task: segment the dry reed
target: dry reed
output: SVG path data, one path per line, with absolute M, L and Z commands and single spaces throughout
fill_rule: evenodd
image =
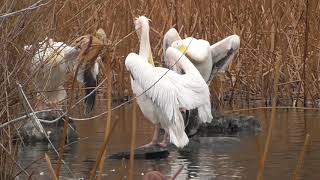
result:
M 131 135 L 131 139 L 130 154 L 130 159 L 129 176 L 128 180 L 133 180 L 134 166 L 134 159 L 136 136 L 137 117 L 136 114 L 137 106 L 136 101 L 133 102 L 132 115 L 132 127 L 131 131 L 132 131 Z
M 55 172 L 52 166 L 52 164 L 49 156 L 45 153 L 45 157 L 48 167 L 50 175 L 51 173 L 52 179 L 57 180 L 58 180 L 58 177 L 57 177 Z
M 310 142 L 310 136 L 311 135 L 307 134 L 306 135 L 303 147 L 302 148 L 299 158 L 299 160 L 293 175 L 293 180 L 296 180 L 300 178 L 300 175 L 301 171 L 304 161 L 305 154 L 308 146 Z
M 264 171 L 265 163 L 269 149 L 270 143 L 271 143 L 272 133 L 273 128 L 275 122 L 276 114 L 277 111 L 276 106 L 278 94 L 278 87 L 277 85 L 279 80 L 280 68 L 280 62 L 279 58 L 278 58 L 275 65 L 274 80 L 274 94 L 272 100 L 272 106 L 271 119 L 269 124 L 267 138 L 265 143 L 264 150 L 262 156 L 260 160 L 259 167 L 258 175 L 257 176 L 257 180 L 262 180 Z
M 133 18 L 140 15 L 146 15 L 152 20 L 151 43 L 155 64 L 162 65 L 161 56 L 162 52 L 161 47 L 162 35 L 171 27 L 176 27 L 182 36 L 193 36 L 197 38 L 204 38 L 213 43 L 231 34 L 236 33 L 241 37 L 241 49 L 224 78 L 215 79 L 210 87 L 215 104 L 219 104 L 222 108 L 228 104 L 236 108 L 254 108 L 262 106 L 270 106 L 274 91 L 273 76 L 277 53 L 281 54 L 281 66 L 279 74 L 278 98 L 277 105 L 282 106 L 302 106 L 317 107 L 320 94 L 319 32 L 320 10 L 319 1 L 309 0 L 309 2 L 284 0 L 278 1 L 217 1 L 205 0 L 201 1 L 153 0 L 135 0 L 131 1 L 121 0 L 92 0 L 88 1 L 80 0 L 39 0 L 5 0 L 0 3 L 0 50 L 1 54 L 0 67 L 0 124 L 20 116 L 23 111 L 21 102 L 18 96 L 15 82 L 20 81 L 29 99 L 35 99 L 36 92 L 43 91 L 43 89 L 34 87 L 34 77 L 37 72 L 30 72 L 31 60 L 35 49 L 28 53 L 22 49 L 24 45 L 35 45 L 46 37 L 50 37 L 57 41 L 62 41 L 69 43 L 76 37 L 94 32 L 100 27 L 106 31 L 107 37 L 111 43 L 118 42 L 112 62 L 113 71 L 112 96 L 132 95 L 130 89 L 130 79 L 124 67 L 124 57 L 130 52 L 136 52 L 138 41 L 136 36 L 129 36 L 123 41 L 119 41 L 120 37 L 126 37 L 133 29 Z M 10 179 L 16 166 L 9 158 L 16 158 L 16 145 L 23 141 L 19 138 L 18 125 L 12 124 L 0 129 L 0 142 L 5 147 L 0 149 L 0 179 Z M 101 87 L 102 92 L 107 89 L 106 85 Z M 102 72 L 102 78 L 108 75 Z M 5 152 L 10 152 L 10 156 Z
M 112 113 L 111 111 L 112 107 L 112 67 L 111 60 L 108 60 L 107 56 L 106 58 L 105 56 L 105 60 L 107 68 L 105 70 L 104 74 L 106 74 L 108 79 L 107 80 L 105 85 L 107 88 L 107 95 L 106 93 L 107 101 L 107 115 L 105 127 L 105 140 L 106 140 L 110 132 L 111 125 L 112 121 L 111 117 Z M 107 151 L 105 150 L 102 157 L 99 167 L 99 170 L 98 179 L 100 179 L 104 169 L 104 161 L 107 155 Z

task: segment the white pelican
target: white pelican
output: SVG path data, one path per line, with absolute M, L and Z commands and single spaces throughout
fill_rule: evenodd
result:
M 209 42 L 201 39 L 197 39 L 190 37 L 182 40 L 179 35 L 176 29 L 172 28 L 165 34 L 163 41 L 163 51 L 165 52 L 168 47 L 174 47 L 178 49 L 185 54 L 199 71 L 202 76 L 209 86 L 216 73 L 225 71 L 237 52 L 239 48 L 240 44 L 240 38 L 236 35 L 232 35 L 210 46 Z M 196 118 L 197 110 L 193 110 L 190 112 L 186 110 L 186 132 L 189 136 L 194 135 L 197 131 L 200 124 L 199 120 Z M 168 60 L 164 53 L 163 59 L 168 66 Z M 184 73 L 174 67 L 172 69 L 179 73 Z M 189 118 L 190 114 L 193 118 Z
M 165 52 L 168 47 L 172 46 L 179 49 L 184 52 L 191 61 L 199 71 L 202 76 L 209 86 L 211 81 L 217 72 L 224 72 L 228 67 L 238 50 L 240 46 L 240 39 L 238 35 L 232 35 L 210 46 L 209 42 L 205 40 L 190 37 L 183 39 L 181 39 L 176 29 L 172 28 L 168 30 L 164 37 L 163 44 L 163 51 Z M 164 55 L 164 60 L 166 63 L 166 58 Z
M 36 76 L 35 86 L 42 91 L 41 94 L 48 100 L 49 104 L 55 105 L 62 100 L 66 98 L 67 93 L 63 86 L 66 80 L 67 74 L 69 72 L 74 72 L 79 63 L 80 56 L 82 49 L 87 48 L 89 49 L 94 48 L 98 51 L 102 50 L 103 44 L 101 41 L 94 37 L 91 40 L 90 48 L 85 46 L 88 45 L 88 36 L 84 36 L 74 40 L 74 46 L 68 46 L 62 42 L 55 42 L 51 39 L 47 39 L 44 41 L 39 43 L 40 47 L 37 50 L 32 60 L 32 70 L 35 71 L 40 70 Z M 82 55 L 83 60 L 78 71 L 77 80 L 86 87 L 85 92 L 86 95 L 92 92 L 92 90 L 97 86 L 97 77 L 99 70 L 97 59 L 98 52 L 93 57 L 83 57 L 86 55 Z M 85 99 L 85 115 L 91 112 L 94 106 L 96 93 L 94 92 Z M 32 45 L 25 46 L 25 50 L 29 51 L 32 49 Z M 92 55 L 88 53 L 88 56 Z
M 128 55 L 125 61 L 126 68 L 131 72 L 131 83 L 134 94 L 139 95 L 137 102 L 145 117 L 147 118 L 156 125 L 153 138 L 151 142 L 145 146 L 156 144 L 158 143 L 158 137 L 160 124 L 169 136 L 170 142 L 181 148 L 185 146 L 189 141 L 184 129 L 184 121 L 180 109 L 191 109 L 198 108 L 201 121 L 206 122 L 212 121 L 210 98 L 209 88 L 197 69 L 192 64 L 179 50 L 172 48 L 168 48 L 166 52 L 166 56 L 168 59 L 168 63 L 173 63 L 177 61 L 176 67 L 184 71 L 186 74 L 181 75 L 173 71 L 160 67 L 154 67 L 153 64 L 149 39 L 149 26 L 148 19 L 142 15 L 135 22 L 135 28 L 139 37 L 140 43 L 140 48 L 139 55 L 132 53 Z M 166 146 L 166 137 L 165 137 L 162 145 Z M 155 85 L 151 88 L 150 88 L 153 84 Z M 159 78 L 160 80 L 156 82 Z

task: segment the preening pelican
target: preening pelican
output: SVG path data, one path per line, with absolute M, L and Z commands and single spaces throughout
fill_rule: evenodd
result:
M 141 15 L 135 22 L 135 28 L 139 37 L 140 45 L 139 55 L 132 53 L 128 55 L 125 61 L 126 67 L 131 74 L 131 83 L 134 94 L 139 95 L 137 102 L 145 117 L 155 124 L 155 128 L 154 135 L 151 142 L 146 146 L 158 143 L 158 135 L 160 124 L 169 136 L 170 142 L 181 148 L 185 146 L 189 141 L 184 129 L 184 121 L 180 109 L 190 109 L 199 108 L 199 112 L 202 122 L 210 122 L 212 118 L 210 100 L 210 95 L 208 87 L 206 83 L 201 76 L 199 72 L 185 56 L 179 51 L 173 48 L 167 48 L 166 55 L 169 63 L 177 62 L 178 58 L 177 67 L 186 73 L 182 75 L 162 67 L 154 67 L 151 52 L 149 37 L 149 23 L 147 18 Z M 166 145 L 166 139 L 165 137 L 162 145 Z M 151 88 L 150 88 L 153 84 L 155 85 Z M 160 80 L 156 82 L 159 78 Z
M 189 37 L 185 39 L 181 39 L 176 29 L 172 28 L 167 31 L 164 37 L 163 42 L 163 52 L 165 52 L 168 47 L 174 47 L 178 49 L 185 54 L 199 71 L 202 76 L 209 86 L 216 73 L 225 71 L 228 67 L 238 50 L 240 45 L 240 38 L 236 35 L 232 35 L 210 46 L 209 42 L 205 40 Z M 186 126 L 186 133 L 190 136 L 195 134 L 198 130 L 200 123 L 197 117 L 198 112 L 195 109 L 190 112 L 187 111 Z M 168 66 L 170 63 L 164 53 L 163 59 Z M 183 73 L 173 65 L 172 69 L 179 73 Z M 189 118 L 190 114 L 193 118 Z
M 86 87 L 85 92 L 86 95 L 90 93 L 97 85 L 97 77 L 99 70 L 99 66 L 97 61 L 99 53 L 103 46 L 103 43 L 97 38 L 88 36 L 84 36 L 74 40 L 73 46 L 69 46 L 62 42 L 54 42 L 51 38 L 39 43 L 39 46 L 32 60 L 32 71 L 39 71 L 36 77 L 35 85 L 42 91 L 41 93 L 47 100 L 51 104 L 56 104 L 62 100 L 65 99 L 67 94 L 63 86 L 66 80 L 67 74 L 69 72 L 74 72 L 79 64 L 79 68 L 77 76 L 77 80 Z M 94 106 L 96 93 L 94 92 L 85 99 L 85 115 L 91 112 Z M 86 54 L 82 53 L 86 47 L 89 52 L 92 48 L 95 53 L 90 53 L 86 52 Z M 25 46 L 25 50 L 29 51 L 32 49 L 32 45 Z
M 240 46 L 240 39 L 238 35 L 232 35 L 210 46 L 209 42 L 205 40 L 190 37 L 183 39 L 181 39 L 176 29 L 172 28 L 168 30 L 164 37 L 163 44 L 163 51 L 165 52 L 167 48 L 171 46 L 179 49 L 184 52 L 191 61 L 199 71 L 204 79 L 207 83 L 209 85 L 217 72 L 222 72 L 226 70 L 237 52 Z M 164 55 L 165 63 L 167 58 Z

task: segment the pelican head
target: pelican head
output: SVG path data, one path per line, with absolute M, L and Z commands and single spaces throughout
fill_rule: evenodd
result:
M 135 27 L 135 29 L 137 32 L 139 39 L 141 38 L 142 29 L 144 29 L 148 31 L 149 31 L 149 21 L 151 21 L 151 20 L 144 16 L 139 16 L 139 17 L 135 19 L 134 23 Z
M 188 45 L 189 44 L 186 44 L 184 40 L 176 40 L 178 41 L 174 41 L 171 45 L 173 47 L 177 49 L 185 55 L 187 53 Z
M 149 21 L 151 21 L 151 20 L 144 16 L 140 16 L 134 21 L 135 29 L 136 31 L 140 42 L 140 46 L 139 55 L 143 55 L 142 54 L 146 57 L 147 57 L 149 63 L 153 65 L 154 65 L 153 59 L 152 57 L 152 53 L 150 45 L 149 34 Z
M 103 42 L 103 44 L 106 44 L 107 43 L 107 39 L 105 31 L 101 28 L 100 28 L 96 31 L 95 35 L 99 40 Z
M 232 35 L 228 37 L 231 39 L 231 45 L 232 49 L 237 49 L 238 50 L 240 46 L 240 37 L 237 35 Z

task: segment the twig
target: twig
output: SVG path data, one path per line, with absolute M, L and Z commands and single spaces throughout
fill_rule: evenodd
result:
M 108 134 L 107 139 L 106 137 L 101 148 L 97 156 L 95 165 L 94 166 L 91 172 L 90 178 L 88 179 L 92 180 L 94 179 L 96 175 L 96 171 L 100 163 L 104 152 L 110 140 L 111 135 L 118 121 L 114 121 L 114 122 L 111 126 L 110 132 Z
M 308 145 L 310 140 L 310 136 L 308 133 L 305 138 L 304 145 L 300 154 L 298 163 L 294 172 L 293 176 L 293 180 L 295 180 L 299 179 L 300 172 L 304 162 L 304 158 L 307 148 Z
M 175 180 L 179 174 L 180 174 L 184 167 L 184 165 L 182 165 L 174 175 L 171 179 L 171 180 Z
M 58 180 L 57 176 L 56 175 L 52 166 L 51 161 L 48 155 L 45 153 L 45 157 L 48 167 L 49 171 L 51 175 L 54 180 Z
M 9 156 L 10 159 L 20 168 L 22 172 L 26 174 L 28 177 L 29 175 L 29 173 L 19 164 L 18 164 L 12 156 L 10 152 L 3 146 L 4 145 L 0 143 L 0 145 L 3 149 Z
M 304 107 L 300 107 L 284 106 L 278 106 L 274 108 L 277 109 L 295 109 L 310 110 L 320 110 L 319 108 Z M 274 107 L 256 107 L 254 108 L 237 109 L 224 111 L 225 112 L 233 112 L 248 111 L 254 110 L 267 109 L 271 109 Z
M 58 152 L 57 150 L 50 139 L 40 122 L 36 115 L 35 114 L 35 113 L 27 98 L 26 97 L 21 85 L 18 82 L 19 92 L 21 92 L 21 96 L 22 96 L 27 104 L 28 107 L 31 111 L 32 116 L 39 121 L 38 123 L 40 124 L 39 128 L 42 128 L 42 133 L 46 138 L 56 153 L 57 153 L 58 157 L 60 157 Z M 75 178 L 75 176 L 73 172 L 71 170 L 66 164 L 65 161 L 62 160 L 63 164 L 67 167 L 68 171 L 71 173 L 74 178 Z M 28 113 L 27 111 L 26 113 Z
M 129 174 L 129 178 L 127 179 L 132 180 L 133 178 L 134 162 L 134 152 L 136 140 L 136 110 L 136 108 L 137 110 L 136 105 L 137 107 L 136 102 L 133 102 L 132 115 L 132 129 L 131 138 L 130 155 L 130 163 Z
M 107 100 L 108 98 L 107 105 L 107 115 L 105 127 L 105 136 L 104 138 L 106 139 L 110 131 L 111 125 L 111 121 L 112 121 L 111 117 L 112 107 L 112 67 L 111 62 L 113 62 L 109 60 L 108 62 L 107 60 L 107 67 L 105 74 L 107 74 L 107 77 L 108 79 L 106 83 L 107 89 Z M 102 159 L 99 165 L 99 171 L 98 178 L 96 179 L 100 180 L 101 179 L 104 167 L 104 161 L 106 157 L 107 153 L 106 149 L 103 154 Z M 106 56 L 103 57 L 107 58 Z M 114 55 L 113 56 L 114 58 Z
M 20 174 L 24 171 L 22 170 L 26 170 L 34 164 L 38 162 L 38 161 L 43 159 L 44 157 L 45 156 L 40 156 L 39 158 L 33 161 L 26 166 L 15 175 L 13 176 L 13 180 L 14 179 Z
M 308 0 L 306 0 L 306 4 L 305 19 L 305 40 L 303 56 L 303 83 L 304 99 L 304 106 L 306 106 L 307 100 L 307 96 L 308 94 L 306 88 L 307 90 L 306 79 L 307 81 L 306 74 L 306 62 L 308 54 L 308 42 L 309 28 L 309 24 L 308 20 L 309 18 L 308 14 L 309 10 L 309 5 Z
M 45 131 L 39 120 L 35 114 L 33 109 L 26 96 L 22 88 L 21 84 L 17 83 L 18 87 L 18 89 L 19 95 L 22 100 L 26 113 L 30 113 L 28 111 L 30 110 L 31 111 L 31 115 L 32 119 L 36 124 L 35 124 L 38 129 L 39 129 L 41 133 L 45 133 Z
M 28 7 L 14 12 L 2 14 L 0 15 L 0 19 L 5 18 L 7 18 L 13 16 L 18 15 L 26 11 L 29 11 L 37 9 L 48 4 L 50 4 L 48 3 L 52 0 L 50 0 L 42 4 L 39 4 L 44 0 L 39 0 L 39 1 Z
M 32 115 L 35 114 L 35 115 L 39 113 L 46 112 L 58 111 L 62 111 L 62 109 L 51 109 L 47 110 L 35 111 L 34 113 L 30 113 L 26 115 L 13 119 L 5 123 L 0 124 L 0 129 L 5 127 L 11 124 L 19 121 L 24 120 L 28 118 Z M 37 119 L 41 122 L 45 120 L 42 119 L 39 119 L 39 118 Z
M 258 170 L 257 180 L 259 180 L 263 179 L 263 174 L 265 165 L 265 161 L 267 157 L 267 152 L 268 154 L 269 147 L 271 140 L 272 135 L 272 131 L 276 116 L 276 106 L 278 95 L 278 87 L 279 75 L 280 59 L 277 59 L 275 66 L 274 83 L 274 95 L 272 99 L 272 105 L 271 120 L 269 125 L 267 137 L 266 142 L 264 147 L 264 151 L 260 161 L 259 172 Z

